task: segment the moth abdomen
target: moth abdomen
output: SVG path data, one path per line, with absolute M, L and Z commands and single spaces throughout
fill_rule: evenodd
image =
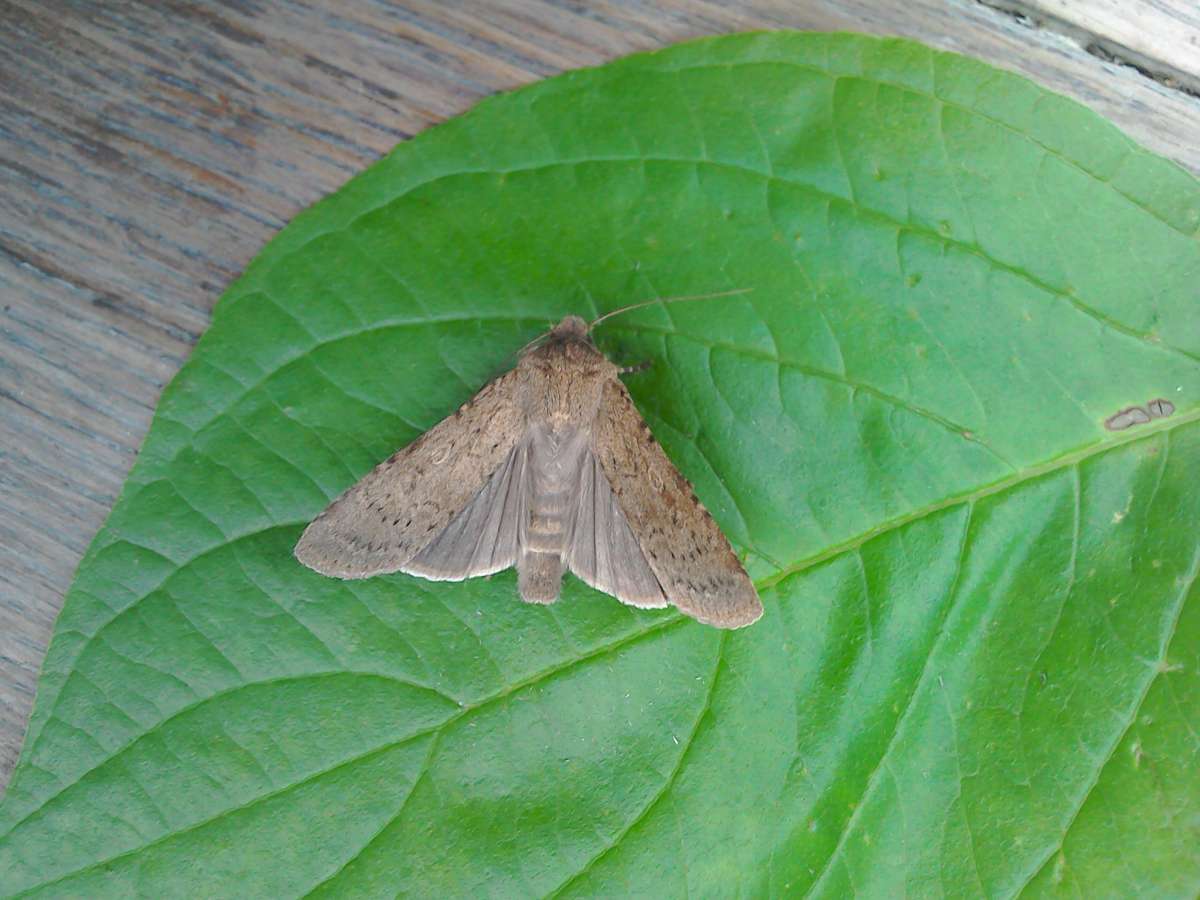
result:
M 563 559 L 559 553 L 524 550 L 518 562 L 518 586 L 522 599 L 527 602 L 543 604 L 553 603 L 558 599 L 564 567 Z
M 525 546 L 529 550 L 542 553 L 561 554 L 565 546 L 565 529 L 559 522 L 551 521 L 542 524 L 531 522 L 527 530 Z

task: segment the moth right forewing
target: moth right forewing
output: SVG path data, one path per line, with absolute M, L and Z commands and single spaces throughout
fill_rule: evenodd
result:
M 515 369 L 489 383 L 457 411 L 379 465 L 332 502 L 306 529 L 295 549 L 295 555 L 304 564 L 323 574 L 344 578 L 357 578 L 401 570 L 437 537 L 438 533 L 480 492 L 510 454 L 524 430 L 524 415 L 518 396 L 520 372 Z
M 753 585 L 725 536 L 649 431 L 624 386 L 615 377 L 606 384 L 593 432 L 593 452 L 633 535 L 668 601 L 685 613 L 705 623 L 730 628 L 751 624 L 762 615 L 762 606 Z

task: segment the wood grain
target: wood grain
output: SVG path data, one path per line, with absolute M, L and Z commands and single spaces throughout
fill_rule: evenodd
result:
M 1157 0 L 996 0 L 997 7 L 1019 12 L 1040 20 L 1043 27 L 1050 27 L 1070 36 L 1085 47 L 1092 46 L 1104 55 L 1127 61 L 1167 84 L 1177 84 L 1200 95 L 1200 4 Z
M 0 784 L 7 781 L 24 731 L 36 676 L 61 599 L 84 549 L 112 505 L 149 423 L 157 398 L 204 328 L 213 302 L 268 238 L 292 216 L 403 139 L 466 108 L 482 97 L 558 72 L 699 35 L 756 28 L 844 29 L 905 35 L 1014 69 L 1093 107 L 1150 147 L 1200 172 L 1200 100 L 1131 68 L 1099 59 L 1079 40 L 970 0 L 866 0 L 722 3 L 711 0 L 576 3 L 569 0 L 498 0 L 486 3 L 358 0 L 231 0 L 205 3 L 0 0 L 0 563 Z M 1144 20 L 1138 53 L 1171 55 L 1171 29 L 1188 22 L 1186 0 L 1156 0 L 1168 16 Z M 1111 42 L 1122 47 L 1134 37 L 1114 31 Z M 1088 28 L 1116 28 L 1099 17 Z

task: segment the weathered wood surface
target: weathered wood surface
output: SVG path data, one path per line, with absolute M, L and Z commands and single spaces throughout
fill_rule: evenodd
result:
M 1092 46 L 1104 55 L 1114 55 L 1140 67 L 1167 84 L 1177 84 L 1196 94 L 1200 94 L 1200 2 L 1156 2 L 1152 0 L 993 0 L 996 7 L 1026 14 L 1043 26 L 1062 32 L 1085 47 Z
M 158 396 L 204 328 L 213 302 L 269 237 L 290 217 L 405 138 L 466 108 L 481 97 L 558 72 L 705 34 L 759 28 L 847 29 L 910 36 L 1017 70 L 1098 110 L 1144 144 L 1200 172 L 1200 99 L 1131 67 L 1104 61 L 1056 31 L 1052 18 L 1108 37 L 1107 52 L 1136 40 L 1137 65 L 1154 75 L 1159 56 L 1166 73 L 1197 65 L 1197 25 L 1193 0 L 1120 3 L 1120 9 L 1145 11 L 1134 35 L 1110 14 L 1116 2 L 1091 4 L 1102 15 L 1088 21 L 1087 4 L 1055 0 L 1011 5 L 1027 10 L 1055 7 L 1045 25 L 968 0 L 857 0 L 723 4 L 714 0 L 574 3 L 569 0 L 512 0 L 475 4 L 373 0 L 230 0 L 220 3 L 0 0 L 0 594 L 0 785 L 15 762 L 40 663 L 64 592 L 87 544 L 111 507 L 149 423 Z

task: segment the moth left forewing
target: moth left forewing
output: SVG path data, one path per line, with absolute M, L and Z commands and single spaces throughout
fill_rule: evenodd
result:
M 503 469 L 524 431 L 524 415 L 518 399 L 518 372 L 513 370 L 489 383 L 457 411 L 373 469 L 329 505 L 304 531 L 294 553 L 303 564 L 321 573 L 340 578 L 359 578 L 406 569 Z
M 724 535 L 684 478 L 672 464 L 637 411 L 624 385 L 614 377 L 606 383 L 593 431 L 593 453 L 649 569 L 653 572 L 667 601 L 698 620 L 718 627 L 735 628 L 751 624 L 762 615 L 762 606 L 753 585 Z

